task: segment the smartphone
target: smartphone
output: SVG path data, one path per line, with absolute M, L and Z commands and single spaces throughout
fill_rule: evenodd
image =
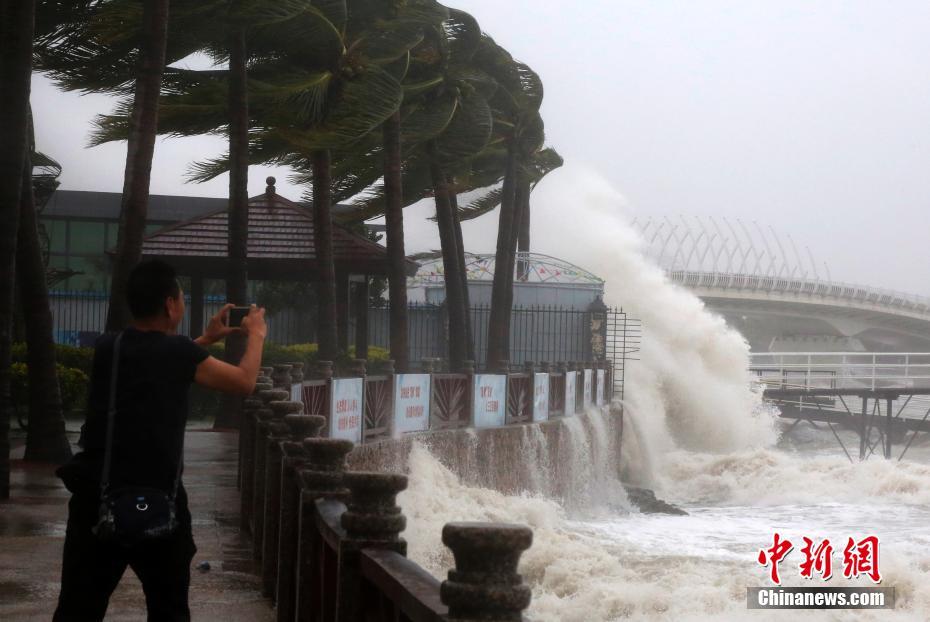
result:
M 240 327 L 243 319 L 248 315 L 250 308 L 249 306 L 235 306 L 230 308 L 227 317 L 227 325 L 233 327 Z

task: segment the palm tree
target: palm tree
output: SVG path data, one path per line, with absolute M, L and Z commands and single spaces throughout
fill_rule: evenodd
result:
M 14 294 L 13 288 L 20 201 L 27 142 L 27 123 L 30 88 L 35 11 L 35 0 L 3 0 L 0 4 L 0 87 L 4 95 L 0 99 L 0 499 L 8 498 L 10 493 L 9 429 L 12 406 L 10 397 L 11 339 Z
M 33 168 L 36 164 L 54 166 L 54 162 L 35 152 L 32 126 L 30 122 L 30 144 L 22 179 L 21 206 L 16 261 L 16 280 L 19 290 L 26 335 L 28 375 L 28 405 L 29 419 L 24 459 L 62 464 L 71 457 L 70 443 L 66 437 L 57 369 L 52 317 L 49 301 L 45 267 L 39 238 L 37 211 L 33 188 L 34 184 Z
M 128 324 L 130 317 L 126 296 L 126 288 L 130 271 L 140 260 L 147 213 L 152 162 L 157 131 L 158 105 L 162 75 L 165 66 L 169 0 L 146 0 L 143 5 L 142 36 L 131 118 L 131 130 L 129 135 L 116 252 L 114 259 L 106 328 L 110 331 L 120 330 Z

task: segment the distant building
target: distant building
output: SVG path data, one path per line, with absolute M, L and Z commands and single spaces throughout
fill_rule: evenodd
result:
M 66 190 L 57 190 L 50 198 L 40 217 L 49 239 L 49 267 L 60 270 L 81 272 L 53 286 L 58 290 L 103 292 L 109 288 L 109 259 L 104 252 L 116 246 L 122 193 Z M 167 226 L 224 209 L 228 204 L 228 199 L 222 198 L 165 195 L 150 195 L 145 232 L 146 236 Z M 335 214 L 348 208 L 336 206 Z
M 605 281 L 586 270 L 563 260 L 537 253 L 518 254 L 514 284 L 513 303 L 514 307 L 541 306 L 554 306 L 572 309 L 585 310 L 598 298 L 603 296 Z M 443 263 L 440 255 L 415 257 L 421 266 L 416 275 L 408 280 L 408 299 L 413 302 L 439 305 L 445 300 L 445 289 Z M 474 306 L 490 306 L 496 256 L 492 254 L 465 254 L 470 304 Z

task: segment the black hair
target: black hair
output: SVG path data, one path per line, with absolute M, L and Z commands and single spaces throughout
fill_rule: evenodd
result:
M 175 269 L 169 264 L 159 260 L 146 260 L 135 266 L 130 273 L 127 285 L 127 299 L 130 310 L 135 319 L 148 319 L 163 314 L 165 307 L 165 300 L 170 297 L 175 298 L 180 297 L 180 289 Z

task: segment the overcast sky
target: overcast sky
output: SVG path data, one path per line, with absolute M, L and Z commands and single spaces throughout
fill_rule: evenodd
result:
M 539 186 L 534 202 L 563 201 L 568 189 L 599 176 L 624 198 L 616 207 L 628 216 L 711 215 L 754 220 L 788 234 L 829 263 L 833 278 L 930 295 L 930 3 L 918 0 L 874 1 L 702 0 L 670 1 L 580 0 L 574 3 L 521 0 L 461 0 L 454 5 L 473 14 L 487 33 L 542 75 L 546 93 L 543 109 L 548 141 L 564 155 L 567 165 Z M 35 78 L 33 100 L 39 147 L 63 163 L 63 189 L 120 191 L 126 144 L 85 149 L 91 117 L 112 107 L 106 97 L 58 93 L 44 78 Z M 198 186 L 183 183 L 187 163 L 225 151 L 222 138 L 158 141 L 151 192 L 225 197 L 227 178 Z M 427 206 L 408 210 L 410 252 L 438 246 Z M 467 226 L 468 250 L 493 250 L 496 212 Z M 567 223 L 582 227 L 584 194 L 579 187 L 578 202 L 562 205 Z M 255 168 L 250 176 L 250 194 L 261 193 L 268 170 Z M 278 171 L 280 193 L 298 199 L 301 191 L 285 183 L 286 172 Z M 571 249 L 533 248 L 537 251 L 571 256 Z M 536 218 L 533 228 L 565 226 Z

